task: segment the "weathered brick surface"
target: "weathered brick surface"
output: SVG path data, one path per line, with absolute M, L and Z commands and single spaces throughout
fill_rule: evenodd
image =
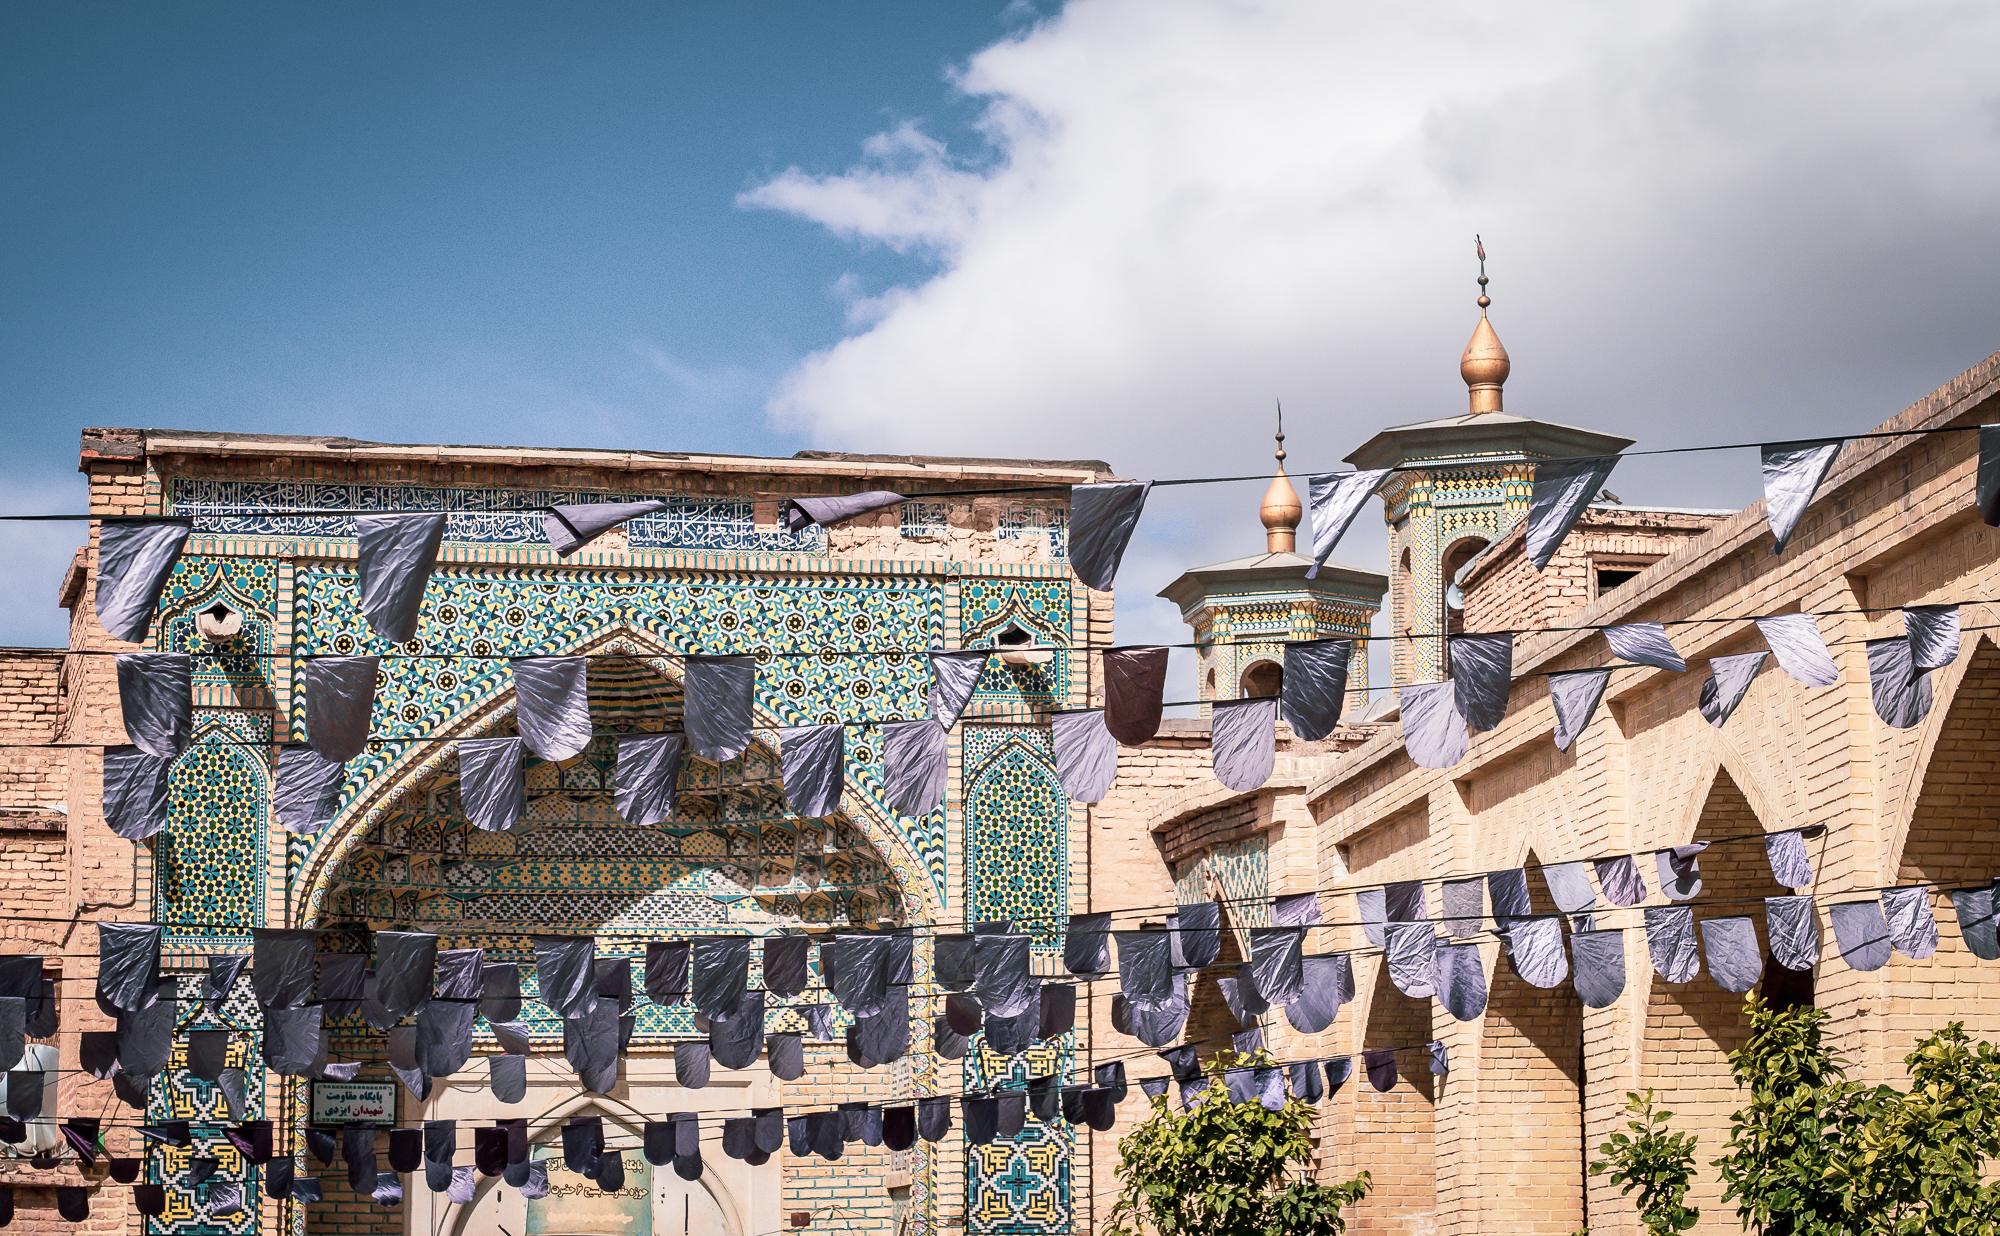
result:
M 1298 781 L 1280 775 L 1260 793 L 1223 802 L 1202 795 L 1199 767 L 1185 789 L 1162 788 L 1146 826 L 1183 862 L 1246 834 L 1274 837 L 1272 855 L 1310 851 L 1323 890 L 1639 851 L 1649 890 L 1657 884 L 1651 850 L 1692 841 L 1743 837 L 1705 852 L 1696 919 L 1748 913 L 1764 940 L 1762 898 L 1786 892 L 1772 881 L 1759 834 L 1820 823 L 1829 831 L 1811 845 L 1826 949 L 1809 980 L 1766 970 L 1765 994 L 1815 1001 L 1831 1013 L 1833 1038 L 1861 1081 L 1900 1081 L 1909 1044 L 1948 1020 L 1962 1019 L 1976 1036 L 2000 1039 L 2000 973 L 1965 951 L 1944 892 L 1934 895 L 1942 942 L 1936 956 L 1857 974 L 1839 959 L 1823 904 L 1896 883 L 1973 884 L 2000 874 L 2000 792 L 1986 788 L 2000 731 L 2000 648 L 1982 628 L 2000 621 L 2000 533 L 1981 524 L 1973 500 L 1977 435 L 1960 432 L 1850 443 L 1782 555 L 1773 555 L 1761 504 L 1727 517 L 1594 508 L 1544 573 L 1525 561 L 1518 530 L 1504 534 L 1467 580 L 1466 629 L 1518 629 L 1509 713 L 1455 769 L 1423 770 L 1408 759 L 1393 723 Z M 1354 948 L 1362 997 L 1307 1049 L 1340 1052 L 1440 1038 L 1452 1052 L 1453 1072 L 1429 1090 L 1406 1079 L 1385 1096 L 1358 1082 L 1326 1104 L 1321 1170 L 1330 1177 L 1371 1169 L 1378 1190 L 1352 1214 L 1356 1230 L 1436 1233 L 1636 1231 L 1630 1200 L 1581 1165 L 1624 1120 L 1624 1093 L 1650 1086 L 1700 1140 L 1695 1200 L 1704 1210 L 1701 1233 L 1736 1230 L 1708 1160 L 1721 1153 L 1729 1113 L 1741 1104 L 1725 1059 L 1748 1032 L 1740 1001 L 1703 973 L 1689 984 L 1668 984 L 1651 973 L 1639 908 L 1599 910 L 1597 926 L 1626 927 L 1627 989 L 1610 1008 L 1583 1010 L 1569 985 L 1538 992 L 1512 976 L 1490 937 L 1480 943 L 1493 991 L 1486 1014 L 1465 1026 L 1387 986 L 1353 928 L 1353 901 L 1335 896 L 1313 948 Z M 1923 724 L 1896 732 L 1873 714 L 1863 640 L 1901 634 L 1899 606 L 1959 602 L 1967 632 L 1959 661 L 1930 675 L 1937 703 Z M 1768 664 L 1724 729 L 1711 728 L 1696 710 L 1707 658 L 1767 648 L 1749 615 L 1814 612 L 1843 678 L 1834 688 L 1808 689 Z M 1999 355 L 1884 424 L 1888 430 L 1974 425 L 2000 417 Z M 1592 629 L 1533 631 L 1536 627 L 1726 618 L 1669 628 L 1691 671 L 1675 674 L 1617 663 Z M 1555 750 L 1547 671 L 1613 666 L 1602 708 L 1568 753 Z M 1664 555 L 1632 581 L 1597 596 L 1592 568 Z M 1141 886 L 1149 873 L 1121 868 L 1096 887 Z

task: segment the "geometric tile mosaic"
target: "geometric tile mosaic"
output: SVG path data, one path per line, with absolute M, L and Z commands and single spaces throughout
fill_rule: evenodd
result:
M 1071 1185 L 1073 1141 L 1070 1126 L 1059 1119 L 1045 1123 L 1029 1114 L 1019 1134 L 985 1145 L 966 1148 L 966 1231 L 977 1236 L 1039 1236 L 1072 1230 Z M 1017 1089 L 1034 1077 L 1054 1075 L 1067 1078 L 1073 1057 L 1070 1034 L 1051 1043 L 1038 1044 L 1019 1057 L 1002 1057 L 987 1049 L 982 1035 L 964 1058 L 964 1088 L 968 1093 L 1001 1084 Z
M 167 825 L 154 840 L 154 921 L 195 935 L 244 937 L 263 921 L 265 856 L 265 810 L 269 781 L 266 747 L 253 745 L 270 742 L 269 713 L 197 708 L 193 744 L 172 766 L 169 777 L 169 813 Z
M 1069 867 L 1067 841 L 1069 802 L 1055 770 L 1049 731 L 1040 727 L 963 724 L 965 787 L 963 799 L 965 871 L 965 923 L 1011 919 L 1041 947 L 1059 946 L 1068 911 Z
M 177 1039 L 167 1069 L 155 1079 L 144 1114 L 148 1122 L 185 1118 L 193 1124 L 193 1145 L 183 1149 L 156 1143 L 149 1148 L 146 1180 L 167 1185 L 165 1213 L 145 1221 L 147 1236 L 246 1236 L 259 1230 L 262 1172 L 250 1166 L 224 1136 L 220 1128 L 232 1119 L 220 1085 L 194 1078 L 186 1069 L 184 1032 Z M 183 1029 L 232 1029 L 247 1032 L 232 1034 L 224 1066 L 245 1070 L 248 1094 L 244 1119 L 262 1118 L 264 1114 L 264 1071 L 256 1037 L 261 1015 L 249 981 L 238 981 L 216 1018 L 208 1017 L 205 1007 L 183 1004 Z M 240 1182 L 244 1190 L 244 1213 L 218 1219 L 207 1214 L 208 1196 L 216 1183 Z M 209 1181 L 196 1187 L 185 1184 L 191 1158 L 212 1156 L 221 1163 Z M 180 991 L 198 991 L 205 969 L 179 973 Z M 132 1150 L 117 1150 L 118 1154 L 134 1153 L 140 1141 L 135 1131 L 113 1130 L 109 1138 L 130 1137 Z

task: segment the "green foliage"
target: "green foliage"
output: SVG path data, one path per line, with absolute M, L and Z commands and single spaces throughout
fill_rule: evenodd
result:
M 1993 1236 L 2000 1231 L 2000 1184 L 1981 1180 L 1988 1162 L 2000 1157 L 2000 1055 L 1990 1043 L 1973 1043 L 1958 1021 L 1924 1039 L 1904 1061 L 1913 1081 L 1907 1094 L 1885 1087 L 1872 1092 L 1861 1106 L 1852 1152 L 1832 1165 L 1828 1182 L 1841 1189 L 1854 1231 L 1897 1235 L 1945 1232 L 1954 1236 Z
M 1826 1015 L 1811 1005 L 1776 1012 L 1753 995 L 1745 1002 L 1752 1021 L 1752 1035 L 1743 1047 L 1729 1056 L 1734 1081 L 1750 1090 L 1749 1103 L 1732 1116 L 1726 1155 L 1713 1161 L 1727 1187 L 1722 1200 L 1735 1202 L 1742 1225 L 1769 1236 L 1843 1236 L 1850 1231 L 1843 1190 L 1830 1176 L 1836 1165 L 1851 1152 L 1866 1088 L 1845 1079 L 1845 1063 L 1821 1043 Z
M 1636 1118 L 1628 1123 L 1629 1133 L 1615 1133 L 1598 1150 L 1605 1158 L 1588 1164 L 1591 1175 L 1607 1173 L 1626 1196 L 1638 1190 L 1637 1208 L 1650 1236 L 1668 1236 L 1691 1229 L 1699 1218 L 1700 1210 L 1683 1205 L 1693 1179 L 1696 1136 L 1692 1133 L 1669 1133 L 1667 1127 L 1673 1113 L 1655 1109 L 1653 1092 L 1628 1092 L 1626 1110 Z
M 1294 1099 L 1275 1112 L 1256 1102 L 1237 1104 L 1224 1099 L 1223 1068 L 1270 1064 L 1265 1052 L 1241 1057 L 1224 1051 L 1208 1065 L 1212 1097 L 1185 1114 L 1172 1111 L 1164 1096 L 1153 1100 L 1153 1115 L 1122 1140 L 1117 1174 L 1122 1190 L 1110 1213 L 1106 1236 L 1137 1236 L 1148 1227 L 1159 1236 L 1337 1236 L 1346 1229 L 1342 1209 L 1362 1199 L 1371 1185 L 1366 1171 L 1341 1184 L 1322 1185 L 1311 1178 L 1312 1152 L 1309 1130 L 1317 1109 Z

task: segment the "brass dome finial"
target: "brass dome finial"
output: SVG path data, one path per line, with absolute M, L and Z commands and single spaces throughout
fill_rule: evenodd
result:
M 1285 473 L 1284 460 L 1288 457 L 1284 447 L 1285 435 L 1282 428 L 1282 405 L 1279 401 L 1275 458 L 1277 465 L 1276 473 L 1264 496 L 1260 511 L 1260 519 L 1266 530 L 1268 553 L 1293 552 L 1296 548 L 1296 531 L 1304 512 L 1298 495 Z
M 1486 311 L 1491 302 L 1486 292 L 1488 281 L 1484 268 L 1486 256 L 1481 238 L 1476 234 L 1475 242 L 1480 272 L 1478 278 L 1480 294 L 1476 302 L 1481 310 L 1481 317 L 1461 358 L 1460 373 L 1469 390 L 1470 415 L 1502 411 L 1502 388 L 1511 368 L 1509 356 L 1490 324 Z

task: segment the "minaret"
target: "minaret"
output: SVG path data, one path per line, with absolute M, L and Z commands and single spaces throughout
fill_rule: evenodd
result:
M 1301 501 L 1285 472 L 1284 461 L 1288 457 L 1284 447 L 1285 435 L 1283 431 L 1282 404 L 1278 408 L 1278 429 L 1275 436 L 1277 447 L 1275 453 L 1276 473 L 1264 496 L 1259 515 L 1266 532 L 1267 553 L 1296 552 L 1296 531 L 1303 514 Z
M 1449 600 L 1455 575 L 1526 513 L 1537 461 L 1546 458 L 1613 454 L 1631 444 L 1631 440 L 1510 414 L 1502 409 L 1503 388 L 1511 369 L 1510 360 L 1489 319 L 1484 243 L 1476 236 L 1480 316 L 1460 361 L 1459 372 L 1468 389 L 1469 408 L 1464 414 L 1385 429 L 1346 458 L 1358 468 L 1398 469 L 1381 490 L 1389 533 L 1391 632 L 1411 638 L 1396 638 L 1393 664 L 1395 685 L 1436 681 L 1445 673 L 1445 633 L 1451 629 L 1454 610 Z
M 1258 511 L 1266 542 L 1264 552 L 1187 571 L 1158 595 L 1177 603 L 1197 642 L 1197 698 L 1205 701 L 1277 694 L 1281 686 L 1284 644 L 1295 641 L 1367 635 L 1388 583 L 1383 575 L 1329 561 L 1311 581 L 1303 577 L 1311 560 L 1297 552 L 1297 533 L 1304 507 L 1283 466 L 1287 457 L 1280 407 L 1275 472 Z M 1366 657 L 1356 656 L 1349 671 L 1349 710 L 1357 713 L 1368 704 Z

